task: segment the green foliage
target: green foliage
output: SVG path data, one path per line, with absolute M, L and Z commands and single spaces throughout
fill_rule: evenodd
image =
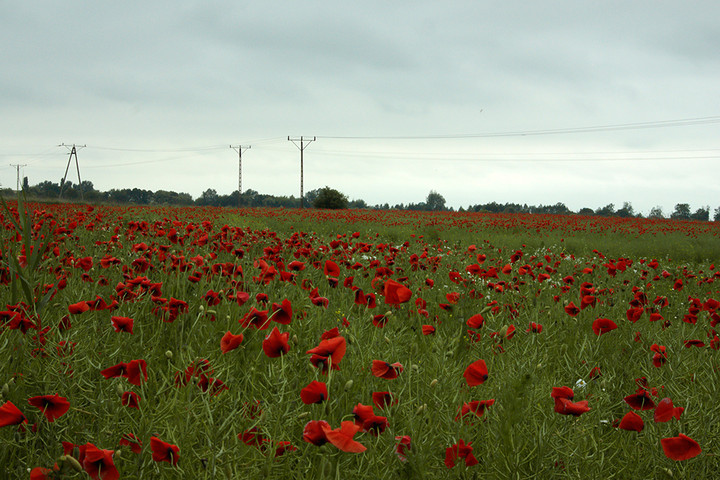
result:
M 689 220 L 691 212 L 689 204 L 685 203 L 677 204 L 676 203 L 674 212 L 671 214 L 670 218 L 677 220 Z
M 319 190 L 312 204 L 314 208 L 325 209 L 344 209 L 348 208 L 348 198 L 340 192 L 327 186 Z
M 643 221 L 569 217 L 567 230 L 553 217 L 401 212 L 342 212 L 336 216 L 320 211 L 181 209 L 128 209 L 118 224 L 107 220 L 111 209 L 97 208 L 92 216 L 80 209 L 51 212 L 60 227 L 79 221 L 72 234 L 57 238 L 60 257 L 27 259 L 34 271 L 17 268 L 33 299 L 41 286 L 56 281 L 55 268 L 59 265 L 68 273 L 68 286 L 57 293 L 43 313 L 41 325 L 50 327 L 43 344 L 32 338 L 38 331 L 0 330 L 0 405 L 10 400 L 30 419 L 28 427 L 0 426 L 0 478 L 28 478 L 27 468 L 52 466 L 62 454 L 60 440 L 119 451 L 114 460 L 123 478 L 355 478 L 359 479 L 510 478 L 682 478 L 714 478 L 717 466 L 714 448 L 718 435 L 717 350 L 684 347 L 683 339 L 706 337 L 708 312 L 700 312 L 697 325 L 680 321 L 692 304 L 687 297 L 706 299 L 710 295 L 710 259 L 718 259 L 716 228 L 689 223 L 693 235 L 667 228 L 675 222 Z M 385 433 L 360 432 L 354 437 L 368 449 L 362 454 L 343 453 L 331 445 L 316 447 L 301 439 L 308 420 L 327 420 L 334 429 L 344 420 L 353 420 L 353 407 L 372 404 L 371 392 L 392 391 L 399 404 L 374 411 L 389 420 Z M 169 323 L 158 317 L 159 299 L 148 293 L 120 302 L 115 311 L 94 310 L 71 316 L 72 329 L 57 329 L 70 304 L 83 300 L 119 298 L 116 287 L 135 276 L 162 283 L 162 297 L 187 300 L 190 310 Z M 640 433 L 617 430 L 611 424 L 630 410 L 622 399 L 635 391 L 640 376 L 686 410 L 680 420 L 656 425 L 650 411 L 642 412 L 646 429 Z M 255 298 L 262 292 L 273 302 L 292 301 L 294 316 L 290 325 L 271 324 L 292 338 L 290 351 L 279 359 L 264 356 L 261 345 L 270 330 L 243 328 L 238 321 L 252 306 L 266 310 Z M 42 230 L 35 232 L 38 216 L 22 199 L 16 213 L 10 205 L 3 212 L 12 228 L 3 231 L 3 259 L 16 257 L 20 250 L 44 252 Z M 395 307 L 379 303 L 374 310 L 355 303 L 353 289 L 341 286 L 352 275 L 353 285 L 368 293 L 382 289 L 382 280 L 375 280 L 375 259 L 413 287 L 412 301 Z M 334 326 L 348 340 L 341 369 L 324 376 L 310 363 L 307 352 Z M 638 291 L 667 297 L 670 305 L 660 311 L 671 323 L 626 320 L 626 310 Z M 287 264 L 308 247 L 307 266 L 290 281 L 257 282 L 258 259 Z M 658 439 L 685 433 L 700 442 L 704 453 L 690 461 L 674 462 L 663 455 Z M 216 396 L 198 387 L 198 377 L 179 387 L 175 377 L 200 358 L 213 365 L 212 375 L 229 387 Z M 30 396 L 57 392 L 70 400 L 72 410 L 52 424 L 26 402 Z M 555 414 L 550 389 L 565 385 L 575 388 L 575 401 L 588 400 L 591 410 L 578 418 Z M 98 372 L 115 364 L 141 358 L 148 362 L 148 381 L 137 387 L 123 378 L 104 379 Z M 445 450 L 460 439 L 471 443 L 480 465 L 447 469 L 443 462 Z M 179 466 L 153 463 L 148 443 L 153 434 L 180 447 Z M 464 270 L 482 253 L 487 256 L 482 268 L 503 267 L 517 249 L 524 254 L 501 279 L 479 277 Z M 244 444 L 237 435 L 256 427 L 271 441 L 289 441 L 298 449 L 275 457 L 275 443 L 259 448 Z M 572 318 L 565 313 L 565 303 L 578 301 L 582 282 L 593 284 L 599 301 Z M 462 403 L 493 398 L 496 403 L 472 423 L 454 420 Z M 322 404 L 303 405 L 298 392 L 313 379 L 327 384 L 329 395 Z M 465 367 L 479 358 L 487 362 L 490 377 L 481 385 L 469 388 L 462 377 Z M 333 287 L 320 266 L 325 260 L 361 262 L 359 270 L 342 268 L 338 286 Z M 374 359 L 404 364 L 404 370 L 395 380 L 377 378 L 369 372 Z M 153 250 L 153 267 L 143 274 L 133 271 L 132 261 L 150 256 L 134 244 L 167 248 L 164 260 Z M 64 260 L 83 255 L 96 259 L 89 280 Z M 218 345 L 226 331 L 246 336 L 238 349 L 222 354 Z M 145 442 L 140 455 L 117 445 L 122 433 L 133 433 Z M 115 315 L 135 318 L 134 334 L 114 332 L 109 319 Z M 665 368 L 652 367 L 652 343 L 668 345 L 669 359 Z M 468 337 L 466 319 L 480 312 L 486 317 L 477 342 Z M 619 328 L 599 337 L 590 327 L 598 317 L 614 319 Z M 230 278 L 210 274 L 214 265 L 237 264 L 244 273 Z M 312 285 L 330 300 L 328 309 L 312 304 L 303 285 Z M 407 463 L 395 456 L 397 435 L 412 437 Z M 610 277 L 604 265 L 622 256 L 633 261 L 632 266 Z M 157 235 L 171 226 L 189 234 L 182 246 Z M 132 390 L 142 397 L 138 411 L 121 405 L 119 393 Z M 203 299 L 209 289 L 222 292 L 222 302 L 210 307 Z M 519 271 L 520 265 L 530 265 L 534 276 L 553 270 L 545 283 Z M 372 325 L 373 314 L 392 312 L 383 329 Z M 123 261 L 103 269 L 97 261 L 110 253 Z M 252 300 L 242 306 L 228 296 L 245 290 Z M 440 307 L 451 291 L 461 294 L 449 310 Z M 530 321 L 544 325 L 542 333 L 525 332 Z M 427 301 L 428 318 L 418 312 L 417 298 Z M 602 368 L 602 376 L 592 381 L 588 375 L 594 365 Z M 252 417 L 247 410 L 258 401 L 263 414 Z M 195 270 L 208 273 L 195 283 L 187 280 Z M 9 289 L 0 290 L 1 304 L 11 303 Z M 676 277 L 686 279 L 684 290 L 673 290 Z M 435 335 L 422 335 L 424 324 L 436 326 Z M 451 282 L 449 272 L 461 272 L 464 282 Z M 121 242 L 107 244 L 116 225 Z M 211 229 L 182 227 L 198 224 L 208 218 Z M 63 356 L 61 346 L 75 344 L 74 353 Z M 515 337 L 503 338 L 509 324 L 516 327 Z M 130 224 L 148 223 L 148 230 L 131 230 Z M 661 259 L 657 270 L 647 265 L 650 258 Z M 669 278 L 650 279 L 663 270 L 670 272 Z M 206 232 L 213 238 L 207 243 L 197 241 Z M 562 281 L 568 274 L 576 278 L 571 286 Z M 633 224 L 650 230 L 640 236 Z M 501 291 L 494 284 L 513 285 Z
M 425 202 L 426 209 L 432 211 L 442 211 L 446 209 L 445 205 L 446 201 L 444 197 L 436 191 L 432 190 L 429 193 Z

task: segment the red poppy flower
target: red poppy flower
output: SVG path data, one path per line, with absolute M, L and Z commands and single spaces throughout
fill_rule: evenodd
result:
M 407 435 L 402 436 L 396 436 L 395 439 L 398 442 L 396 446 L 396 453 L 400 461 L 404 462 L 407 461 L 407 455 L 411 447 L 411 437 Z
M 92 257 L 86 257 L 82 258 L 79 258 L 75 259 L 74 266 L 75 268 L 79 268 L 86 272 L 87 272 L 91 269 L 93 265 L 93 261 Z
M 360 453 L 366 450 L 366 447 L 353 439 L 353 436 L 362 428 L 349 421 L 341 421 L 341 427 L 331 430 L 329 426 L 322 426 L 323 431 L 328 441 L 342 451 L 354 453 Z
M 390 379 L 396 378 L 402 372 L 404 368 L 402 364 L 398 363 L 388 364 L 390 363 L 378 360 L 373 360 L 371 370 L 373 375 L 379 378 Z
M 276 326 L 274 327 L 270 334 L 266 336 L 262 343 L 263 350 L 268 357 L 272 358 L 276 358 L 287 353 L 290 348 L 288 341 L 289 339 L 289 332 L 280 333 Z
M 264 330 L 268 328 L 271 320 L 268 320 L 268 310 L 260 311 L 251 306 L 250 311 L 243 316 L 239 321 L 244 328 L 248 328 L 251 327 L 260 330 Z
M 125 446 L 129 446 L 133 453 L 137 454 L 141 453 L 142 449 L 142 443 L 135 435 L 131 433 L 127 433 L 122 435 L 118 445 Z
M 436 333 L 436 329 L 434 326 L 430 325 L 422 325 L 422 331 L 423 335 L 433 335 Z
M 580 312 L 580 309 L 572 302 L 565 306 L 564 308 L 565 312 L 570 316 L 573 317 L 577 316 Z
M 330 430 L 330 425 L 326 421 L 320 420 L 321 421 L 311 420 L 305 426 L 303 432 L 303 440 L 314 445 L 319 446 L 326 444 L 328 440 L 325 434 L 325 429 Z
M 156 462 L 167 462 L 177 466 L 179 459 L 179 447 L 176 445 L 167 443 L 154 436 L 151 436 L 151 441 L 152 459 Z
M 665 438 L 661 439 L 661 444 L 664 452 L 667 457 L 673 460 L 678 461 L 686 460 L 694 457 L 700 454 L 702 450 L 698 443 L 691 438 L 681 433 L 680 433 L 678 437 Z
M 483 383 L 487 380 L 488 376 L 488 372 L 487 367 L 485 361 L 481 359 L 474 362 L 467 367 L 463 375 L 467 382 L 468 386 L 475 386 L 479 385 Z
M 243 443 L 249 446 L 253 446 L 258 448 L 262 447 L 264 443 L 268 441 L 265 437 L 261 430 L 256 427 L 252 427 L 238 435 L 238 438 L 242 440 Z
M 632 408 L 636 410 L 650 410 L 655 408 L 656 406 L 650 395 L 650 394 L 647 390 L 640 388 L 636 393 L 628 396 L 624 397 L 625 402 Z
M 28 422 L 23 413 L 11 402 L 7 400 L 0 408 L 0 427 L 3 427 L 13 425 L 17 425 Z
M 543 326 L 534 322 L 530 322 L 529 325 L 528 330 L 527 328 L 526 332 L 531 333 L 541 333 L 543 329 Z
M 634 412 L 630 411 L 623 417 L 618 426 L 618 428 L 625 430 L 633 430 L 639 432 L 643 430 L 644 426 L 644 422 L 640 416 Z
M 598 318 L 593 322 L 592 327 L 593 332 L 598 336 L 613 330 L 617 328 L 617 324 L 611 320 L 604 318 Z
M 324 365 L 323 371 L 326 372 L 328 368 L 339 370 L 339 364 L 346 352 L 346 342 L 345 338 L 340 336 L 325 340 L 321 340 L 318 346 L 305 352 L 312 355 L 311 361 L 316 367 L 321 363 L 325 364 Z M 329 365 L 330 361 L 333 365 Z
M 131 408 L 139 409 L 139 403 L 141 399 L 139 395 L 135 392 L 125 391 L 122 395 L 121 401 L 122 405 Z
M 288 270 L 295 271 L 301 271 L 305 269 L 305 264 L 302 262 L 296 261 L 292 261 L 287 265 Z
M 328 399 L 328 393 L 326 383 L 316 381 L 312 381 L 307 386 L 302 389 L 300 393 L 301 399 L 304 404 L 319 404 Z
M 466 323 L 469 328 L 476 328 L 474 329 L 480 328 L 483 326 L 485 321 L 483 316 L 480 314 L 476 314 L 469 318 Z
M 132 360 L 127 363 L 127 372 L 126 377 L 131 384 L 139 386 L 148 379 L 147 370 L 147 365 L 145 360 L 140 359 L 138 360 Z
M 446 449 L 445 464 L 448 468 L 452 468 L 455 466 L 455 462 L 459 459 L 464 459 L 466 466 L 471 466 L 475 465 L 479 462 L 472 453 L 473 448 L 471 446 L 472 442 L 465 443 L 461 438 L 457 443 Z
M 694 340 L 688 340 L 684 341 L 684 344 L 685 348 L 696 347 L 704 347 L 705 343 L 700 340 L 696 339 L 692 339 Z
M 113 378 L 123 377 L 127 375 L 127 363 L 122 362 L 113 366 L 112 366 L 105 369 L 100 372 L 106 379 Z
M 234 335 L 229 330 L 221 339 L 220 345 L 222 353 L 224 354 L 235 349 L 239 347 L 242 342 L 244 338 L 243 334 Z
M 662 423 L 670 421 L 674 416 L 678 421 L 682 413 L 683 413 L 684 409 L 683 407 L 674 407 L 673 403 L 671 399 L 666 397 L 661 400 L 658 404 L 655 410 L 654 415 L 654 421 L 657 423 Z
M 298 449 L 289 441 L 281 441 L 277 442 L 274 442 L 275 452 L 274 456 L 277 457 L 281 456 L 290 451 L 295 451 Z
M 372 395 L 373 402 L 376 407 L 380 409 L 383 409 L 388 406 L 392 406 L 398 404 L 398 399 L 391 393 L 387 391 L 381 392 L 373 392 Z
M 570 399 L 564 398 L 555 398 L 555 412 L 565 415 L 579 416 L 587 412 L 592 409 L 588 406 L 588 402 L 587 400 L 576 402 L 571 402 Z
M 57 477 L 53 474 L 53 470 L 43 467 L 34 467 L 30 472 L 30 480 L 52 480 Z
M 455 422 L 465 417 L 471 413 L 478 417 L 482 417 L 484 415 L 486 408 L 492 406 L 495 402 L 494 398 L 489 400 L 478 400 L 469 402 L 464 402 L 457 414 L 455 418 Z
M 234 298 L 237 304 L 240 306 L 244 305 L 249 299 L 250 298 L 249 293 L 245 292 L 237 292 Z
M 271 309 L 272 311 L 271 320 L 284 325 L 290 324 L 292 320 L 292 306 L 290 300 L 284 299 L 281 304 L 273 303 Z
M 117 480 L 120 476 L 118 471 L 114 464 L 113 457 L 114 451 L 101 449 L 92 444 L 88 443 L 85 446 L 85 455 L 82 464 L 83 469 L 89 474 L 92 479 L 97 480 Z
M 580 309 L 583 310 L 589 306 L 595 307 L 596 303 L 597 300 L 595 296 L 591 295 L 585 295 L 581 298 L 581 302 Z
M 222 299 L 219 293 L 212 290 L 209 290 L 205 295 L 204 297 L 203 297 L 207 304 L 212 307 L 213 306 L 219 305 Z
M 412 295 L 412 291 L 408 288 L 395 280 L 388 279 L 384 285 L 384 289 L 385 303 L 388 304 L 397 305 L 403 303 L 408 302 Z
M 57 394 L 53 395 L 46 395 L 33 397 L 28 399 L 28 403 L 32 406 L 41 409 L 43 413 L 49 422 L 53 422 L 58 418 L 65 414 L 70 409 L 70 404 L 65 397 L 62 397 Z
M 126 332 L 132 335 L 133 329 L 134 319 L 126 317 L 112 316 L 111 319 L 111 324 L 114 328 L 116 332 Z
M 326 260 L 324 266 L 324 270 L 323 268 L 324 275 L 337 278 L 340 274 L 340 270 L 337 264 L 331 260 Z
M 362 429 L 376 436 L 384 432 L 388 425 L 387 417 L 375 415 L 372 415 L 363 421 Z
M 365 420 L 375 415 L 374 412 L 373 406 L 365 405 L 359 403 L 353 408 L 352 412 L 355 420 L 355 424 L 361 427 Z
M 80 302 L 73 304 L 72 304 L 68 306 L 68 310 L 70 314 L 80 314 L 90 310 L 90 306 L 84 301 L 80 301 Z

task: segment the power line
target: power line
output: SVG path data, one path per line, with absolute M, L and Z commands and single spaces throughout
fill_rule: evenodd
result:
M 676 127 L 715 124 L 720 123 L 720 116 L 711 116 L 707 117 L 701 117 L 671 120 L 617 124 L 599 125 L 595 126 L 532 130 L 497 132 L 469 134 L 426 135 L 414 136 L 320 136 L 320 138 L 331 139 L 356 140 L 400 140 L 443 139 L 483 138 L 504 137 L 529 136 L 586 133 L 609 131 Z

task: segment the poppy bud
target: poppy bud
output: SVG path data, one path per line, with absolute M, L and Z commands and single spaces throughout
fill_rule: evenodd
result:
M 2 395 L 3 396 L 7 396 L 9 392 L 9 387 L 8 383 L 4 383 L 6 384 L 3 384 L 2 389 L 0 392 Z
M 352 388 L 353 384 L 353 380 L 351 379 L 345 383 L 344 389 L 346 392 Z
M 419 415 L 425 411 L 427 407 L 427 404 L 422 404 L 424 405 L 419 406 L 416 411 L 416 415 Z
M 207 313 L 212 315 L 216 315 L 217 312 L 215 310 L 209 309 L 208 308 Z
M 299 340 L 296 334 L 294 334 L 291 340 L 296 346 L 299 345 Z
M 116 391 L 118 395 L 122 397 L 123 394 L 125 390 L 124 389 L 122 385 L 118 384 L 116 384 Z
M 432 380 L 430 384 L 430 387 L 434 387 L 438 382 L 438 379 L 436 378 Z
M 419 366 L 416 364 L 412 364 L 410 369 L 416 373 L 420 372 L 419 371 Z
M 384 338 L 386 342 L 386 343 L 391 344 L 391 340 L 386 336 L 384 336 Z
M 392 311 L 389 311 L 385 312 L 384 316 L 387 317 L 388 317 L 392 316 L 393 312 Z
M 121 456 L 121 451 L 122 450 L 118 449 L 114 451 L 113 456 L 114 459 L 122 457 Z
M 165 355 L 167 359 L 172 359 L 173 357 L 173 352 L 170 350 L 169 350 L 165 352 Z
M 73 450 L 73 455 L 66 455 L 66 461 L 75 471 L 79 472 L 83 472 L 83 468 L 79 462 L 75 457 L 75 455 L 79 456 L 79 451 L 78 447 L 74 447 Z
M 199 310 L 201 313 L 205 311 L 203 310 L 205 310 L 204 305 L 199 305 Z
M 303 418 L 311 414 L 309 413 L 311 412 L 303 412 L 299 414 L 298 414 L 297 418 Z

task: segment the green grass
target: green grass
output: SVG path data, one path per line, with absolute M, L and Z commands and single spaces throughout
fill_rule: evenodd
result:
M 48 328 L 43 346 L 31 338 L 38 332 L 0 329 L 2 403 L 12 401 L 38 429 L 19 433 L 14 425 L 0 428 L 0 473 L 7 478 L 28 478 L 28 468 L 51 467 L 63 453 L 61 441 L 116 450 L 115 464 L 123 478 L 713 478 L 718 466 L 718 350 L 683 347 L 683 340 L 695 338 L 709 342 L 708 312 L 699 312 L 697 325 L 682 322 L 691 297 L 720 299 L 708 259 L 718 258 L 717 229 L 712 224 L 634 223 L 555 217 L 388 213 L 359 215 L 273 210 L 222 211 L 213 209 L 99 209 L 84 215 L 70 208 L 44 206 L 61 226 L 75 220 L 79 225 L 70 236 L 55 238 L 60 257 L 51 254 L 32 275 L 37 285 L 57 283 L 55 268 L 67 275 L 67 287 L 56 294 L 38 318 Z M 71 315 L 72 328 L 61 332 L 57 326 L 70 304 L 100 296 L 110 302 L 118 282 L 125 281 L 122 268 L 140 256 L 132 244 L 169 245 L 165 262 L 152 255 L 153 268 L 144 274 L 153 282 L 162 282 L 162 297 L 188 301 L 190 311 L 169 324 L 156 317 L 150 295 L 120 304 L 118 309 Z M 318 448 L 301 440 L 308 420 L 326 420 L 334 428 L 352 417 L 353 406 L 372 403 L 372 391 L 393 391 L 400 403 L 376 414 L 388 417 L 388 430 L 377 436 L 362 431 L 354 437 L 368 449 L 362 453 L 344 453 L 329 443 Z M 243 329 L 237 321 L 250 309 L 258 292 L 268 294 L 271 303 L 287 298 L 293 303 L 293 323 L 277 327 L 292 338 L 290 351 L 281 358 L 266 358 L 260 345 L 268 330 Z M 610 425 L 630 410 L 622 398 L 635 392 L 638 377 L 646 377 L 649 384 L 685 410 L 680 420 L 656 425 L 651 411 L 639 412 L 646 424 L 641 433 L 620 430 Z M 202 299 L 206 292 L 231 289 L 227 278 L 206 274 L 198 284 L 186 280 L 195 267 L 182 271 L 170 269 L 170 256 L 204 257 L 207 265 L 226 262 L 242 265 L 249 302 L 242 306 L 228 300 L 209 308 Z M 380 294 L 376 310 L 355 305 L 353 292 L 342 284 L 349 275 L 366 293 L 373 292 L 374 268 L 347 270 L 343 265 L 360 261 L 366 268 L 373 258 L 394 271 L 393 278 L 406 277 L 413 294 L 410 302 L 396 307 L 385 305 Z M 307 351 L 317 345 L 323 332 L 337 326 L 349 345 L 340 370 L 325 376 L 311 365 Z M 172 244 L 157 232 L 171 227 L 174 214 L 182 225 L 211 221 L 213 238 L 225 224 L 239 228 L 236 238 L 214 238 L 204 245 L 193 244 L 201 227 L 190 234 L 184 246 Z M 304 246 L 311 252 L 294 284 L 273 280 L 267 286 L 252 280 L 261 271 L 253 263 L 263 256 L 287 265 Z M 228 389 L 215 397 L 192 384 L 177 388 L 174 375 L 198 359 L 207 359 Z M 634 325 L 624 318 L 635 289 L 669 298 L 670 305 L 660 313 L 672 324 L 649 323 L 647 314 Z M 553 412 L 552 387 L 571 386 L 582 378 L 587 386 L 575 389 L 575 401 L 587 399 L 592 410 L 576 418 Z M 659 440 L 682 432 L 696 440 L 704 451 L 696 458 L 677 463 L 664 455 Z M 56 393 L 68 398 L 71 411 L 51 424 L 26 401 L 31 396 Z M 123 378 L 103 379 L 101 369 L 140 358 L 148 364 L 148 381 L 136 387 Z M 479 252 L 488 255 L 482 268 L 506 266 L 516 249 L 524 252 L 511 273 L 494 280 L 474 277 L 465 271 Z M 244 444 L 237 435 L 256 426 L 273 442 L 290 441 L 297 449 L 275 458 L 273 446 L 264 450 Z M 445 450 L 460 439 L 471 442 L 478 466 L 446 468 Z M 152 461 L 149 444 L 151 435 L 181 447 L 178 467 Z M 453 420 L 464 401 L 496 399 L 483 417 L 470 424 Z M 563 309 L 569 301 L 580 306 L 580 283 L 591 282 L 599 292 L 597 304 L 570 318 Z M 303 405 L 298 392 L 313 379 L 328 383 L 329 399 L 321 405 Z M 462 372 L 477 358 L 486 360 L 490 376 L 483 385 L 467 387 Z M 404 371 L 394 380 L 375 378 L 369 370 L 373 360 L 403 363 Z M 322 270 L 310 264 L 328 259 L 341 264 L 340 286 L 331 289 Z M 91 256 L 96 261 L 87 283 L 65 258 Z M 465 320 L 482 310 L 486 320 L 478 343 L 468 337 Z M 227 330 L 246 335 L 240 348 L 223 355 L 219 340 Z M 535 276 L 549 263 L 555 269 L 544 283 L 517 274 L 518 266 L 532 264 Z M 109 324 L 111 315 L 135 318 L 134 334 L 116 333 Z M 312 304 L 300 281 L 309 280 L 330 303 L 327 309 Z M 661 368 L 652 367 L 650 344 L 667 345 L 669 362 Z M 144 442 L 141 455 L 117 445 L 121 435 L 132 432 Z M 413 438 L 407 462 L 401 462 L 394 453 L 397 435 Z M 602 264 L 623 256 L 634 265 L 612 278 Z M 615 320 L 618 329 L 597 337 L 590 326 L 599 317 Z M 142 398 L 139 411 L 121 406 L 120 393 L 133 390 Z M 328 245 L 340 235 L 343 242 L 372 244 L 369 253 Z M 503 354 L 490 334 L 513 324 L 517 334 L 502 342 Z M 413 270 L 410 255 L 439 256 L 436 268 L 423 259 L 424 269 Z M 373 327 L 372 314 L 394 312 L 384 329 Z M 129 220 L 146 220 L 151 226 L 147 232 L 129 232 Z M 439 308 L 451 291 L 462 295 L 451 311 Z M 77 344 L 72 355 L 61 357 L 55 348 L 63 341 Z M 3 253 L 17 254 L 8 229 L 3 232 Z M 107 253 L 123 262 L 104 270 L 98 262 Z M 241 259 L 219 247 L 223 241 L 245 251 Z M 426 299 L 429 318 L 418 315 L 414 300 Z M 448 272 L 457 271 L 469 281 L 466 285 L 451 283 Z M 261 402 L 262 416 L 248 416 L 247 405 Z M 542 334 L 525 333 L 530 321 L 543 324 Z M 422 324 L 436 325 L 435 336 L 421 335 Z M 576 281 L 564 294 L 560 289 L 567 274 Z M 655 258 L 661 262 L 656 271 L 639 262 Z M 592 381 L 588 375 L 594 366 L 602 367 L 602 376 Z M 119 224 L 119 244 L 95 244 L 109 241 Z M 675 278 L 686 280 L 682 291 L 672 290 Z M 3 306 L 10 303 L 9 288 L 0 291 Z M 486 285 L 504 280 L 503 294 Z M 376 248 L 379 243 L 398 248 L 396 253 Z M 82 478 L 81 474 L 66 472 L 60 478 Z M 434 288 L 425 286 L 426 277 L 435 280 Z M 102 274 L 109 282 L 104 286 L 96 282 Z M 499 309 L 495 313 L 486 307 L 495 301 Z M 664 269 L 671 276 L 652 279 Z M 47 356 L 32 354 L 41 345 Z M 472 299 L 471 290 L 484 294 Z

